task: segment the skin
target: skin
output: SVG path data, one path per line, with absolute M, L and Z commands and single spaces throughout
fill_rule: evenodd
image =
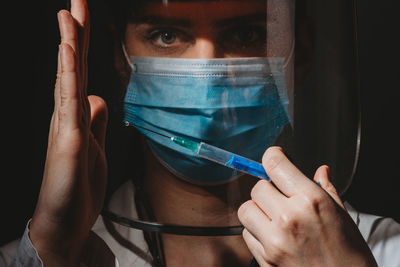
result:
M 170 3 L 166 6 L 159 4 L 153 4 L 147 5 L 140 11 L 140 15 L 133 15 L 133 21 L 128 23 L 125 38 L 125 44 L 129 55 L 140 56 L 167 57 L 192 58 L 213 58 L 246 57 L 265 56 L 265 42 L 266 38 L 265 25 L 266 16 L 265 11 L 265 2 L 261 1 L 240 2 L 236 1 L 223 1 L 219 2 L 206 2 Z
M 147 149 L 145 153 L 149 182 L 146 186 L 147 191 L 158 197 L 152 199 L 154 206 L 160 205 L 161 209 L 155 211 L 163 220 L 172 220 L 171 214 L 188 214 L 193 206 L 185 207 L 182 197 L 192 200 L 195 208 L 208 210 L 200 217 L 194 213 L 179 219 L 189 224 L 202 218 L 202 223 L 244 223 L 243 240 L 240 236 L 218 239 L 213 237 L 195 238 L 163 236 L 167 265 L 174 266 L 198 264 L 204 266 L 247 266 L 253 254 L 261 266 L 376 266 L 372 255 L 357 228 L 345 210 L 333 186 L 329 181 L 327 167 L 323 166 L 317 170 L 314 180 L 322 182 L 320 188 L 302 174 L 285 156 L 280 148 L 272 148 L 267 150 L 263 158 L 263 165 L 274 184 L 260 180 L 251 192 L 251 199 L 240 207 L 237 218 L 233 209 L 215 192 L 190 185 L 175 178 L 161 166 Z M 71 4 L 71 12 L 63 10 L 58 13 L 61 37 L 57 78 L 54 94 L 55 106 L 50 128 L 47 157 L 40 195 L 30 226 L 30 237 L 45 266 L 78 266 L 91 228 L 99 214 L 104 200 L 107 168 L 104 150 L 107 110 L 104 101 L 96 96 L 86 96 L 87 74 L 86 58 L 89 40 L 89 15 L 85 0 L 74 0 Z M 211 42 L 217 36 L 200 34 L 201 39 L 185 43 L 185 50 L 173 48 L 174 57 L 178 51 L 181 57 L 224 57 L 229 55 L 218 54 L 217 46 Z M 128 53 L 135 55 L 133 43 L 126 39 Z M 197 25 L 196 32 L 204 32 L 204 25 Z M 166 214 L 164 205 L 173 202 Z M 209 199 L 205 205 L 200 199 Z M 233 262 L 227 262 L 226 258 L 233 258 Z M 243 184 L 231 184 L 240 188 Z M 249 181 L 245 187 L 251 188 Z M 175 207 L 177 212 L 169 212 Z M 203 45 L 201 49 L 194 44 Z M 163 186 L 154 187 L 158 183 Z M 233 203 L 241 203 L 239 199 Z M 181 201 L 176 200 L 177 194 Z
M 347 212 L 334 187 L 329 179 L 329 166 L 322 166 L 316 171 L 313 182 L 302 174 L 286 157 L 280 147 L 270 147 L 263 156 L 262 164 L 273 182 L 259 181 L 252 190 L 251 199 L 243 204 L 238 211 L 239 218 L 245 227 L 243 238 L 260 266 L 377 266 L 373 256 L 357 227 Z M 320 183 L 320 187 L 315 183 Z

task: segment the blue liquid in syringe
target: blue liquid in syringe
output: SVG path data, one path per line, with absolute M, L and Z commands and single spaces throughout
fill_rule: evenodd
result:
M 194 152 L 199 156 L 230 168 L 264 179 L 270 181 L 270 179 L 266 173 L 263 167 L 260 163 L 230 152 L 214 146 L 207 144 L 203 142 L 197 142 L 178 137 L 171 137 L 171 140 L 175 143 L 190 150 Z

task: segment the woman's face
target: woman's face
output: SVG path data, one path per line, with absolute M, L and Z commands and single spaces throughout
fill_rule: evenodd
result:
M 177 2 L 165 4 L 159 3 L 146 4 L 139 10 L 134 11 L 127 24 L 125 36 L 125 46 L 129 56 L 167 57 L 186 58 L 215 58 L 238 57 L 258 57 L 266 55 L 266 1 L 197 1 L 195 2 Z

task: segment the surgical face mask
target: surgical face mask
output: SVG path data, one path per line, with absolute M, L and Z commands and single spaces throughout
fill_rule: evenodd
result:
M 283 58 L 200 59 L 152 58 L 131 57 L 132 69 L 131 77 L 125 98 L 125 121 L 170 136 L 182 137 L 196 141 L 202 141 L 259 162 L 265 150 L 274 143 L 284 127 L 290 120 L 287 113 L 288 101 L 285 84 L 284 62 Z M 163 165 L 175 175 L 191 183 L 202 185 L 211 185 L 225 183 L 240 175 L 236 171 L 201 158 L 193 152 L 175 144 L 168 139 L 145 130 L 138 128 L 146 137 L 148 144 L 155 155 Z

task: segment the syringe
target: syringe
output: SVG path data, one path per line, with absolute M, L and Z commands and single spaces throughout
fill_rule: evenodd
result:
M 206 159 L 225 166 L 253 176 L 271 181 L 264 169 L 261 163 L 254 161 L 244 157 L 222 149 L 208 144 L 203 142 L 198 142 L 179 137 L 171 137 L 146 128 L 135 124 L 126 122 L 126 125 L 132 125 L 146 130 L 164 137 L 168 138 L 175 143 L 181 146 L 190 150 L 195 153 L 199 156 Z

